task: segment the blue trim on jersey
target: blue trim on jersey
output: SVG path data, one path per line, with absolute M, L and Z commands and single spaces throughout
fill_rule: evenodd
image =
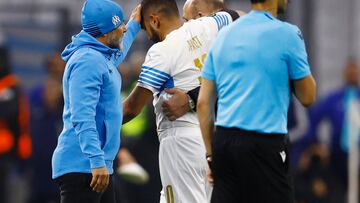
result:
M 227 21 L 222 17 L 224 16 L 219 16 L 219 17 L 221 21 L 221 25 L 222 25 Z
M 229 19 L 225 16 L 223 16 L 225 20 L 225 25 L 228 25 L 229 23 Z
M 166 88 L 171 88 L 175 87 L 173 77 L 172 77 L 168 74 L 154 68 L 149 67 L 145 66 L 142 66 L 142 70 L 140 75 L 139 78 L 138 82 L 143 84 L 148 85 L 159 91 L 157 95 L 158 95 Z
M 219 31 L 220 29 L 220 23 L 218 19 L 218 16 L 213 16 L 213 17 L 215 20 L 217 24 L 218 28 Z
M 224 15 L 220 16 L 223 18 L 223 24 L 221 28 L 222 28 L 227 25 L 229 24 L 228 18 Z
M 174 88 L 175 86 L 174 85 L 174 81 L 172 77 L 170 79 L 166 81 L 166 82 L 163 86 L 163 88 Z
M 162 91 L 166 88 L 172 88 L 176 87 L 174 85 L 174 81 L 172 77 L 170 79 L 166 81 L 167 82 L 163 84 L 160 89 L 158 94 L 156 95 L 159 96 Z
M 161 90 L 162 86 L 155 83 L 149 80 L 142 78 L 141 77 L 138 81 L 138 82 L 143 83 L 152 87 L 159 91 Z
M 170 77 L 172 76 L 168 74 L 159 70 L 149 67 L 145 66 L 142 66 L 142 68 L 150 70 L 160 74 L 162 76 L 166 77 L 166 79 L 172 78 Z
M 218 28 L 219 31 L 222 27 L 223 27 L 229 24 L 229 22 L 228 18 L 224 15 L 216 15 L 212 17 L 215 19 L 215 20 L 217 24 Z
M 145 74 L 150 75 L 154 77 L 159 79 L 160 80 L 166 81 L 168 78 L 169 77 L 165 77 L 159 74 L 160 73 L 153 72 L 150 70 L 146 70 L 142 69 L 141 72 L 141 74 Z
M 147 73 L 141 73 L 139 77 L 139 78 L 143 78 L 154 81 L 155 82 L 160 84 L 158 85 L 163 85 L 166 81 L 166 79 L 161 79 L 157 77 L 154 77 L 154 76 Z

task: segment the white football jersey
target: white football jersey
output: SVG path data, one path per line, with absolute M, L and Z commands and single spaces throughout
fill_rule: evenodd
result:
M 204 17 L 186 22 L 182 27 L 169 33 L 163 41 L 155 44 L 148 50 L 138 81 L 138 86 L 148 89 L 153 92 L 154 99 L 153 103 L 155 110 L 157 125 L 158 130 L 165 129 L 177 126 L 188 125 L 199 125 L 197 114 L 192 112 L 187 113 L 173 122 L 169 121 L 163 113 L 161 106 L 164 100 L 167 100 L 172 96 L 162 91 L 166 88 L 171 88 L 175 87 L 187 92 L 201 85 L 200 84 L 201 69 L 211 44 L 220 29 L 232 22 L 232 17 L 226 12 L 218 12 L 212 16 Z

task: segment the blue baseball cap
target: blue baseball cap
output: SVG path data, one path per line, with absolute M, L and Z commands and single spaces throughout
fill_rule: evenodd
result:
M 124 19 L 124 14 L 123 10 L 120 5 L 115 2 L 111 0 L 86 0 L 84 4 L 82 9 L 81 20 L 83 30 L 89 34 L 94 37 L 98 37 L 102 35 L 110 32 L 119 27 L 123 23 Z

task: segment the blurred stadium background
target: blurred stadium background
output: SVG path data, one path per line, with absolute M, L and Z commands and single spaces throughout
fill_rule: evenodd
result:
M 59 54 L 67 43 L 71 40 L 71 36 L 80 30 L 80 12 L 84 0 L 0 0 L 0 47 L 8 52 L 9 68 L 20 79 L 22 90 L 30 105 L 30 133 L 33 145 L 32 156 L 25 160 L 15 156 L 7 156 L 0 154 L 0 178 L 4 184 L 0 189 L 0 196 L 6 196 L 5 203 L 50 202 L 58 202 L 56 188 L 50 179 L 51 154 L 56 144 L 56 137 L 61 129 L 61 73 L 65 65 L 59 58 Z M 290 139 L 293 147 L 291 156 L 297 203 L 338 203 L 347 202 L 348 171 L 347 166 L 347 151 L 339 152 L 334 143 L 339 143 L 339 132 L 336 128 L 345 126 L 344 112 L 337 102 L 332 100 L 323 104 L 320 111 L 318 105 L 307 111 L 296 102 L 290 108 Z M 309 55 L 309 60 L 318 85 L 318 101 L 322 102 L 339 90 L 343 90 L 347 78 L 353 76 L 352 80 L 359 80 L 359 75 L 357 71 L 350 72 L 344 79 L 344 68 L 357 70 L 360 53 L 360 0 L 291 0 L 286 15 L 281 18 L 299 26 L 303 33 Z M 123 143 L 132 155 L 126 156 L 132 161 L 134 157 L 149 175 L 149 180 L 140 182 L 121 176 L 117 177 L 118 202 L 150 203 L 158 201 L 160 186 L 157 162 L 157 150 L 158 144 L 151 104 L 149 104 L 140 117 L 123 130 Z M 133 86 L 139 72 L 139 67 L 151 43 L 147 40 L 145 33 L 141 32 L 125 62 L 120 68 L 123 75 L 123 94 L 126 95 Z M 227 7 L 246 11 L 250 9 L 250 0 L 225 0 Z M 116 0 L 123 6 L 127 17 L 138 2 L 137 0 Z M 178 0 L 180 13 L 185 0 Z M 351 179 L 358 181 L 357 171 Z M 355 183 L 355 197 L 359 193 Z M 351 203 L 359 202 L 356 197 Z M 119 161 L 120 165 L 127 161 Z M 5 60 L 3 55 L 0 60 Z M 338 119 L 334 122 L 333 117 Z

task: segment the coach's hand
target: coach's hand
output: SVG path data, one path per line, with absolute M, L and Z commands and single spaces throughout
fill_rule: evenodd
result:
M 131 14 L 130 19 L 132 19 L 136 21 L 140 24 L 141 22 L 141 4 L 137 5 L 134 9 Z
M 92 179 L 90 185 L 91 188 L 95 191 L 99 193 L 103 192 L 106 190 L 109 183 L 109 173 L 106 167 L 102 167 L 104 168 L 100 168 L 92 169 Z
M 172 97 L 168 100 L 163 102 L 162 106 L 164 114 L 165 114 L 170 121 L 173 121 L 182 116 L 186 114 L 190 109 L 189 102 L 189 98 L 187 94 L 181 90 L 176 88 L 173 88 L 169 89 L 165 89 L 165 93 L 172 94 Z

